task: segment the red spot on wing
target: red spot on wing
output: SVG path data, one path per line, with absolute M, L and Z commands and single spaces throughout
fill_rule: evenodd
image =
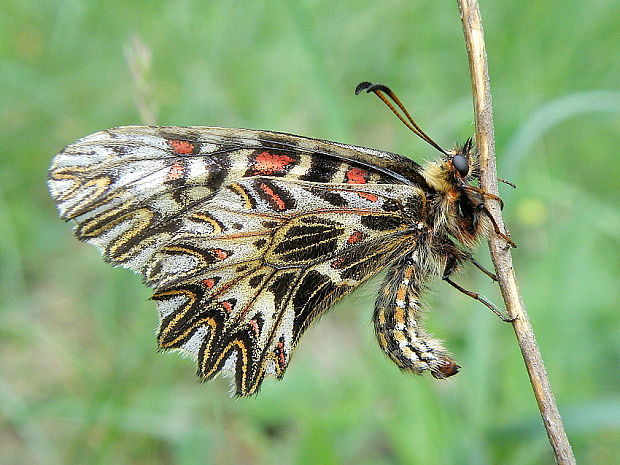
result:
M 280 337 L 279 342 L 278 342 L 274 351 L 277 357 L 279 368 L 282 369 L 286 368 L 286 354 L 284 341 L 284 337 Z
M 218 248 L 219 249 L 212 249 L 212 251 L 214 255 L 217 260 L 222 260 L 226 259 L 229 255 L 229 252 L 226 251 Z
M 209 289 L 213 288 L 216 284 L 217 283 L 215 279 L 211 278 L 206 279 L 202 280 L 202 283 Z
M 224 308 L 226 312 L 230 313 L 231 312 L 233 308 L 233 304 L 229 301 L 225 301 L 221 302 L 222 307 Z
M 171 181 L 179 179 L 183 177 L 185 170 L 183 163 L 179 162 L 177 162 L 170 166 L 168 173 L 166 177 L 166 181 Z
M 365 234 L 359 231 L 356 231 L 351 234 L 347 240 L 347 244 L 354 244 L 364 239 L 366 236 Z
M 283 172 L 289 165 L 293 164 L 296 160 L 285 154 L 275 154 L 264 151 L 255 157 L 253 168 L 254 174 L 259 175 L 270 175 Z
M 345 176 L 347 184 L 366 184 L 369 179 L 369 173 L 365 170 L 357 167 L 353 167 L 346 172 Z M 365 193 L 359 192 L 358 196 L 372 202 L 376 202 L 379 198 L 375 195 L 370 193 Z
M 378 201 L 378 196 L 374 194 L 368 193 L 359 192 L 358 194 L 359 196 L 360 197 L 372 202 L 374 202 Z
M 169 139 L 168 141 L 173 150 L 176 154 L 183 155 L 191 154 L 194 151 L 195 147 L 191 142 L 184 140 Z
M 260 329 L 258 324 L 256 320 L 254 319 L 253 319 L 249 321 L 249 324 L 252 328 L 257 338 L 260 336 Z
M 278 210 L 286 210 L 286 204 L 279 195 L 276 194 L 269 186 L 264 183 L 259 183 L 259 187 L 266 195 L 270 197 L 276 206 Z
M 348 170 L 345 175 L 347 184 L 366 184 L 368 180 L 369 174 L 366 170 L 359 168 L 355 167 Z

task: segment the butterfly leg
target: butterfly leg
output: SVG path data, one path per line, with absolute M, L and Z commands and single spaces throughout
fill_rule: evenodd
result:
M 494 281 L 497 282 L 498 280 L 497 275 L 494 273 L 490 271 L 485 268 L 472 257 L 470 257 L 469 260 L 473 265 L 488 276 Z
M 511 182 L 501 178 L 497 178 L 498 181 L 506 184 L 510 186 L 514 189 L 518 188 L 517 187 L 517 185 Z
M 391 267 L 376 302 L 374 316 L 375 331 L 379 343 L 384 352 L 403 370 L 419 374 L 429 370 L 434 378 L 445 378 L 456 374 L 460 368 L 451 357 L 440 341 L 430 336 L 422 326 L 422 314 L 420 306 L 420 296 L 423 290 L 428 273 L 424 271 L 417 259 L 417 253 L 415 252 Z
M 448 260 L 442 278 L 446 282 L 461 292 L 476 300 L 477 300 L 487 307 L 501 319 L 506 322 L 511 322 L 515 319 L 506 316 L 492 303 L 482 295 L 476 292 L 469 291 L 453 281 L 450 276 L 457 268 L 462 258 L 460 254 L 464 253 L 454 246 L 456 253 L 448 256 Z M 497 280 L 496 276 L 491 274 L 474 260 L 474 259 L 470 257 L 470 261 L 476 266 L 491 277 L 492 279 Z
M 445 277 L 442 279 L 461 292 L 467 295 L 480 302 L 486 306 L 501 319 L 505 322 L 513 322 L 514 318 L 507 317 L 493 304 L 482 295 L 476 292 L 470 291 L 465 289 L 453 281 L 449 277 Z
M 488 270 L 482 265 L 474 259 L 472 255 L 457 248 L 455 244 L 447 238 L 444 238 L 444 240 L 440 242 L 440 248 L 439 252 L 440 254 L 448 257 L 446 266 L 444 270 L 443 276 L 448 276 L 459 269 L 464 262 L 469 261 L 477 268 L 496 282 L 498 281 L 497 275 L 494 273 Z
M 507 234 L 501 232 L 498 225 L 496 220 L 484 204 L 485 203 L 481 203 L 475 208 L 478 210 L 483 212 L 489 219 L 493 227 L 495 234 L 501 237 L 506 241 L 507 245 L 507 249 L 513 247 L 511 248 L 516 248 L 517 246 Z

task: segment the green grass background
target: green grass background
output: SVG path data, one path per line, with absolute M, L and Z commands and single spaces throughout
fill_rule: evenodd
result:
M 444 146 L 472 134 L 472 104 L 465 51 L 455 2 L 274 0 L 259 2 L 165 0 L 133 1 L 55 1 L 7 0 L 0 16 L 0 443 L 0 462 L 10 464 L 548 464 L 553 462 L 512 329 L 481 306 L 441 282 L 432 287 L 429 326 L 448 343 L 464 370 L 447 382 L 403 374 L 381 354 L 372 334 L 371 317 L 377 281 L 365 287 L 325 316 L 304 336 L 283 382 L 267 381 L 257 399 L 230 399 L 227 380 L 198 384 L 191 361 L 157 353 L 154 332 L 158 319 L 148 290 L 133 273 L 105 265 L 96 250 L 73 239 L 70 227 L 59 220 L 46 189 L 46 172 L 52 156 L 68 143 L 99 129 L 142 122 L 135 97 L 141 95 L 158 124 L 246 127 L 285 131 L 399 152 L 419 160 L 437 155 L 409 132 L 371 96 L 353 96 L 354 85 L 363 80 L 387 83 L 396 90 L 424 128 Z M 493 90 L 500 175 L 520 185 L 516 192 L 502 186 L 506 218 L 518 247 L 513 255 L 520 284 L 577 458 L 583 464 L 612 464 L 620 454 L 620 214 L 618 193 L 620 169 L 620 3 L 614 0 L 482 2 Z M 125 57 L 136 36 L 153 55 L 136 85 Z M 498 292 L 480 272 L 468 271 L 458 280 L 500 302 Z M 490 263 L 484 244 L 478 252 L 479 261 Z

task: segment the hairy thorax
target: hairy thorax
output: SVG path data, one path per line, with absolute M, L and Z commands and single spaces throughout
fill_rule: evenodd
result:
M 475 192 L 470 192 L 462 188 L 449 164 L 440 160 L 426 164 L 423 170 L 422 174 L 430 188 L 427 197 L 430 207 L 428 211 L 428 223 L 436 237 L 451 236 L 456 239 L 468 249 L 475 247 L 480 237 L 485 235 L 486 228 L 478 209 L 482 201 Z

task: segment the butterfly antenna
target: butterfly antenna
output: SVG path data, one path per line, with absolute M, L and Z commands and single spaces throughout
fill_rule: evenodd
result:
M 419 127 L 395 93 L 387 86 L 380 84 L 375 84 L 368 82 L 363 82 L 358 84 L 355 90 L 355 94 L 358 95 L 364 90 L 368 93 L 372 92 L 384 102 L 399 119 L 404 124 L 415 134 L 442 153 L 446 155 L 449 154 L 435 142 Z M 398 107 L 403 112 L 405 116 L 402 115 L 387 98 L 386 94 Z

